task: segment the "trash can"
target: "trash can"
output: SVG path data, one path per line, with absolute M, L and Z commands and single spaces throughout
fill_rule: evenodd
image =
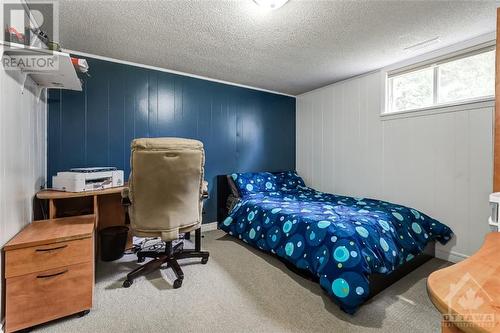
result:
M 100 252 L 102 261 L 111 261 L 116 260 L 122 257 L 124 253 L 126 245 L 128 234 L 128 227 L 124 226 L 114 226 L 105 228 L 100 231 Z

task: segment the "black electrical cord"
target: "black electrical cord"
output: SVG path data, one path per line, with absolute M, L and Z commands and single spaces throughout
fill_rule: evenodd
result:
M 129 250 L 124 252 L 124 254 L 128 255 L 129 254 L 135 254 L 140 251 L 156 251 L 160 252 L 160 250 L 164 249 L 165 245 L 163 241 L 160 240 L 160 238 L 144 238 L 146 239 L 142 239 L 139 243 L 135 244 L 133 244 L 132 248 Z M 155 243 L 150 245 L 146 245 L 147 242 L 150 242 L 154 240 L 159 240 Z
M 154 251 L 159 252 L 163 252 L 165 249 L 165 242 L 163 241 L 158 237 L 154 238 L 146 238 L 142 239 L 139 243 L 133 244 L 132 248 L 124 252 L 125 255 L 135 254 L 140 251 L 148 251 L 152 252 Z M 179 241 L 183 241 L 186 235 L 182 235 L 179 240 Z M 147 243 L 156 240 L 156 242 L 152 244 L 148 245 Z

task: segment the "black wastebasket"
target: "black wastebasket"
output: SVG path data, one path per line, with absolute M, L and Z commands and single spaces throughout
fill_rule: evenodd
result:
M 111 261 L 116 260 L 122 257 L 124 253 L 126 245 L 128 234 L 128 227 L 124 226 L 114 226 L 105 228 L 100 231 L 100 245 L 101 261 Z

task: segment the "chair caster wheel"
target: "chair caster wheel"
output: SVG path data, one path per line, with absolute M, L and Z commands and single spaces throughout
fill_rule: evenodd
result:
M 202 258 L 201 263 L 202 264 L 207 264 L 208 260 L 208 258 Z
M 181 279 L 176 279 L 173 284 L 173 288 L 176 289 L 180 288 L 182 285 L 183 280 Z
M 137 262 L 138 263 L 143 263 L 145 261 L 145 257 L 138 257 Z
M 125 280 L 123 283 L 123 287 L 126 288 L 128 288 L 132 285 L 133 281 L 129 280 Z
M 85 310 L 83 311 L 82 311 L 77 314 L 80 318 L 85 316 L 90 313 L 90 310 Z

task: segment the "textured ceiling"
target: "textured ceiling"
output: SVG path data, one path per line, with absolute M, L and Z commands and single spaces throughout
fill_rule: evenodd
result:
M 309 91 L 333 82 L 373 70 L 439 48 L 495 30 L 496 1 L 345 1 L 291 0 L 281 9 L 265 13 L 250 0 L 160 1 L 102 1 L 60 0 L 60 37 L 63 48 L 195 74 L 294 95 Z M 410 53 L 405 47 L 440 36 L 440 43 Z

